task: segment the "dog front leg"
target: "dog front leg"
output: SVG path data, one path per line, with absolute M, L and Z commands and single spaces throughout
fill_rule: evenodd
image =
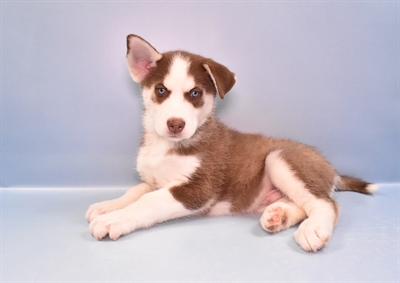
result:
M 99 240 L 103 238 L 108 234 L 111 239 L 114 240 L 118 239 L 121 235 L 125 235 L 141 228 L 146 228 L 158 223 L 173 219 L 191 215 L 195 213 L 195 210 L 190 210 L 184 207 L 182 203 L 176 200 L 168 189 L 162 189 L 145 194 L 135 202 L 122 209 L 118 210 L 96 217 L 90 224 L 90 231 L 93 236 Z
M 86 221 L 91 222 L 96 217 L 100 215 L 106 214 L 113 211 L 121 209 L 136 201 L 143 195 L 151 191 L 152 191 L 152 187 L 146 183 L 143 182 L 129 189 L 124 195 L 119 198 L 96 203 L 90 206 L 86 213 Z

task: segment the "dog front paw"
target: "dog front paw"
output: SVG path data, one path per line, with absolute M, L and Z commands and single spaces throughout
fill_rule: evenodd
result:
M 298 229 L 294 235 L 296 241 L 300 247 L 304 250 L 308 252 L 316 252 L 326 245 L 329 240 L 332 233 L 333 228 L 331 228 L 326 225 L 321 224 L 316 222 L 309 218 L 302 222 Z
M 115 200 L 109 200 L 97 203 L 94 204 L 90 206 L 86 213 L 86 217 L 85 215 L 86 220 L 90 223 L 93 219 L 100 215 L 106 214 L 113 211 L 123 208 L 123 207 L 119 200 L 117 199 Z
M 96 239 L 100 240 L 104 238 L 105 236 L 109 235 L 109 238 L 113 240 L 117 240 L 120 236 L 128 234 L 135 230 L 135 224 L 130 214 L 123 210 L 118 210 L 106 214 L 97 216 L 90 224 L 89 228 L 91 233 Z

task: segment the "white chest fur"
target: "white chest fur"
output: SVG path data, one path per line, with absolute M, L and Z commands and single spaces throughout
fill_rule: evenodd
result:
M 143 181 L 151 185 L 156 189 L 163 188 L 167 188 L 187 182 L 189 178 L 196 170 L 200 165 L 200 160 L 195 156 L 184 156 L 171 153 L 172 145 L 173 143 L 158 136 L 154 135 L 151 139 L 147 139 L 145 144 L 140 148 L 137 160 L 137 169 Z

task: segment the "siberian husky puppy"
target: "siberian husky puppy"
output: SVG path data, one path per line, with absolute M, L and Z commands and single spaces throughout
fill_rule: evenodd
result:
M 114 240 L 125 234 L 171 219 L 196 215 L 230 215 L 261 212 L 261 225 L 267 232 L 275 233 L 301 222 L 294 235 L 296 241 L 303 250 L 315 252 L 323 247 L 329 240 L 339 217 L 339 206 L 330 196 L 334 190 L 354 191 L 367 194 L 377 191 L 378 186 L 351 177 L 339 176 L 331 165 L 313 148 L 293 141 L 270 138 L 255 134 L 246 134 L 230 129 L 213 117 L 216 95 L 223 99 L 235 83 L 235 75 L 224 66 L 210 59 L 182 51 L 160 53 L 146 41 L 137 35 L 128 35 L 127 40 L 127 65 L 132 79 L 141 85 L 144 106 L 143 121 L 143 136 L 137 160 L 137 168 L 143 182 L 129 189 L 121 198 L 93 204 L 86 213 L 86 218 L 90 223 L 90 233 L 99 240 L 107 235 Z

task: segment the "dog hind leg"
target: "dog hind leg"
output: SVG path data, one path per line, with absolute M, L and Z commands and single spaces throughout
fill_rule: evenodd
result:
M 286 160 L 282 157 L 281 150 L 271 152 L 267 157 L 266 162 L 267 171 L 272 182 L 278 189 L 304 211 L 308 218 L 303 221 L 294 235 L 296 241 L 300 247 L 309 252 L 311 251 L 315 252 L 323 247 L 329 240 L 338 219 L 339 211 L 337 204 L 330 198 L 327 188 L 321 188 L 318 194 L 309 189 L 303 180 L 302 181 Z M 316 174 L 313 176 L 308 176 L 315 179 L 321 177 Z M 321 163 L 321 167 L 326 165 Z M 308 160 L 303 161 L 307 163 Z

